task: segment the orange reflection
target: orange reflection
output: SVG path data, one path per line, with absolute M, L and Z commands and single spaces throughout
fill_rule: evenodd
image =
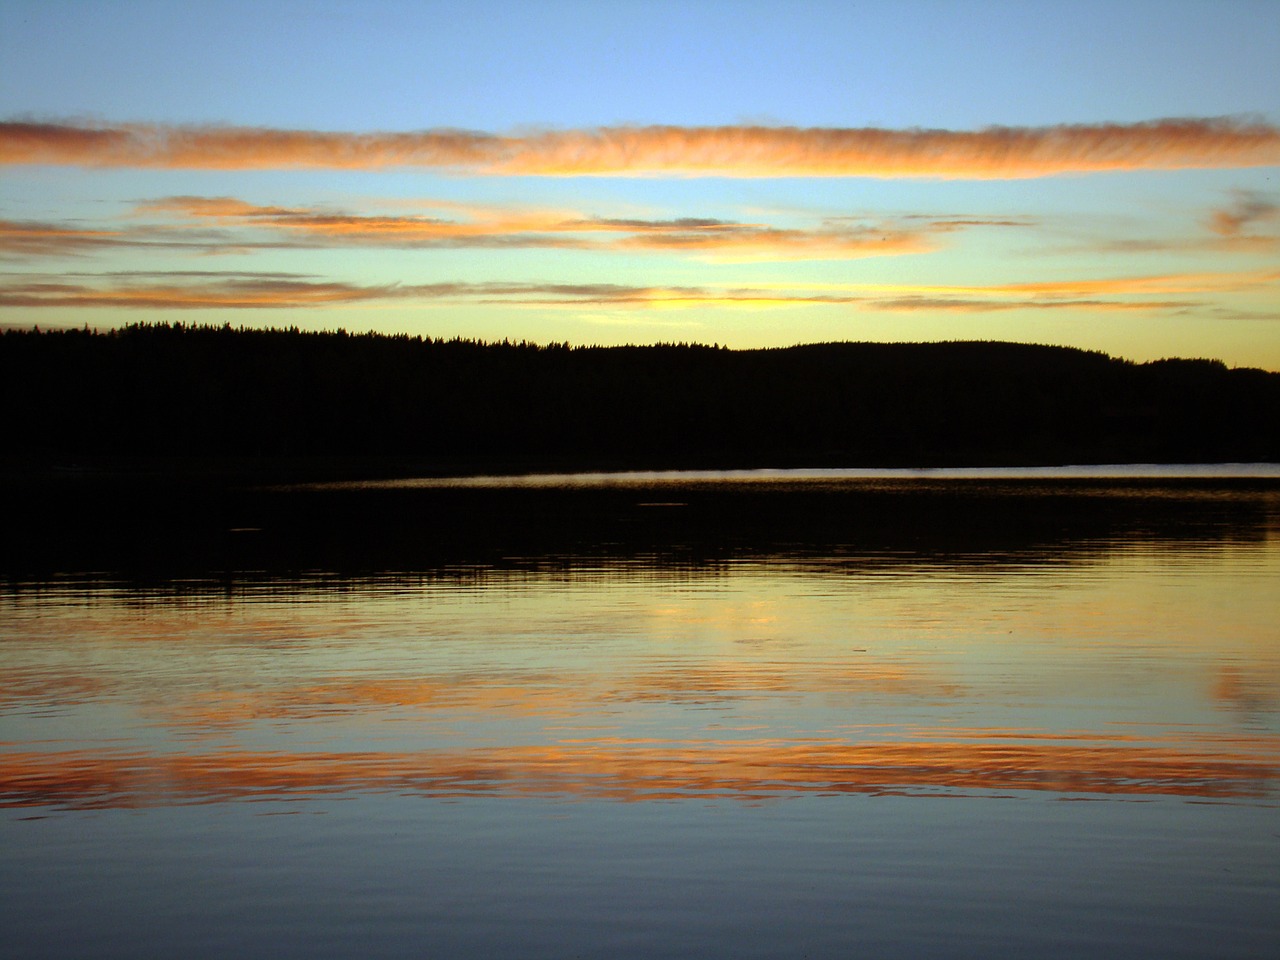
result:
M 553 718 L 575 715 L 580 705 L 561 680 L 541 685 L 525 677 L 521 683 L 489 678 L 467 682 L 455 678 L 387 679 L 360 681 L 339 680 L 311 685 L 254 692 L 206 693 L 181 706 L 164 705 L 165 723 L 203 728 L 238 726 L 260 719 L 308 719 L 367 714 L 377 710 L 404 708 L 453 711 L 470 714 L 535 716 Z
M 33 702 L 58 703 L 71 705 L 88 702 L 109 693 L 110 685 L 100 678 L 86 675 L 68 674 L 52 674 L 34 670 L 15 669 L 0 671 L 0 706 L 5 707 Z
M 353 715 L 371 717 L 378 711 L 399 708 L 511 717 L 515 716 L 559 719 L 622 703 L 705 703 L 760 698 L 779 694 L 862 695 L 950 698 L 964 694 L 962 686 L 931 676 L 926 670 L 871 663 L 859 667 L 793 666 L 729 663 L 719 665 L 655 671 L 623 676 L 611 676 L 585 671 L 573 674 L 480 675 L 356 680 L 336 678 L 307 685 L 250 691 L 208 691 L 181 703 L 166 701 L 160 708 L 164 724 L 212 730 L 240 726 L 262 719 L 319 719 Z
M 1269 671 L 1255 668 L 1251 671 L 1245 671 L 1236 666 L 1226 666 L 1221 668 L 1211 690 L 1211 695 L 1216 702 L 1246 716 L 1257 716 L 1280 713 L 1280 666 Z
M 862 743 L 816 740 L 707 741 L 585 740 L 557 744 L 424 752 L 276 752 L 230 751 L 192 754 L 68 751 L 0 754 L 0 806 L 119 807 L 257 799 L 290 799 L 365 791 L 392 792 L 432 797 L 492 795 L 577 797 L 630 801 L 695 797 L 749 800 L 809 794 L 968 794 L 974 791 L 1045 791 L 1058 793 L 1217 799 L 1267 797 L 1273 793 L 1280 769 L 1277 737 L 1238 738 L 1215 750 L 1088 740 L 1021 741 L 996 733 L 980 742 L 924 741 Z

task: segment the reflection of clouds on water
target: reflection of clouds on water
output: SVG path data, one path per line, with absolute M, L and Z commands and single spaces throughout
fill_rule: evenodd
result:
M 1220 667 L 1210 693 L 1214 700 L 1237 715 L 1245 724 L 1261 726 L 1280 716 L 1280 664 L 1275 664 L 1270 670 L 1229 665 Z
M 874 743 L 787 740 L 674 742 L 625 739 L 579 740 L 553 745 L 511 746 L 458 751 L 317 753 L 228 751 L 200 754 L 153 754 L 118 751 L 14 752 L 0 755 L 0 806 L 122 807 L 239 800 L 294 799 L 369 791 L 389 791 L 432 797 L 459 797 L 488 795 L 580 797 L 629 801 L 702 797 L 749 800 L 818 793 L 986 795 L 993 791 L 1049 791 L 1064 794 L 1218 799 L 1273 796 L 1280 770 L 1277 738 L 1238 739 L 1207 751 L 1171 746 L 1059 739 L 1045 743 L 995 731 L 978 742 L 925 741 Z
M 818 695 L 854 702 L 863 697 L 955 699 L 968 695 L 961 685 L 947 682 L 924 667 L 868 662 L 854 666 L 835 664 L 765 664 L 724 662 L 639 671 L 635 673 L 500 671 L 423 677 L 319 678 L 309 683 L 281 683 L 222 690 L 176 688 L 139 705 L 153 723 L 180 731 L 228 731 L 267 721 L 322 721 L 356 717 L 364 724 L 428 711 L 438 723 L 521 717 L 549 721 L 605 713 L 618 704 L 648 703 L 660 706 L 718 702 L 725 703 Z M 67 702 L 75 702 L 74 690 L 90 690 L 88 678 L 66 678 L 64 682 L 49 679 L 43 687 L 59 690 Z M 130 691 L 99 683 L 91 688 L 95 696 L 127 699 Z
M 0 710 L 30 710 L 38 708 L 84 703 L 110 694 L 112 686 L 104 677 L 51 672 L 30 668 L 0 669 Z
M 1274 641 L 1280 550 L 1261 525 L 1277 508 L 1273 489 L 1235 501 L 1198 486 L 1183 500 L 1126 494 L 1123 486 L 999 494 L 937 484 L 930 495 L 723 500 L 681 487 L 680 509 L 631 511 L 663 518 L 648 543 L 610 553 L 506 551 L 498 561 L 344 574 L 335 566 L 132 585 L 74 577 L 0 590 L 5 629 L 0 704 L 9 742 L 0 744 L 0 802 L 10 805 L 114 806 L 397 792 L 418 796 L 555 796 L 631 800 L 687 797 L 756 799 L 855 793 L 1168 797 L 1274 802 L 1279 774 L 1280 656 Z M 498 511 L 492 528 L 505 535 L 532 503 L 519 497 Z M 476 500 L 397 501 L 374 515 L 384 521 L 405 504 L 483 507 L 487 494 Z M 571 523 L 577 493 L 540 520 Z M 706 539 L 655 544 L 691 530 Z M 662 526 L 694 515 L 705 527 Z M 600 517 L 615 517 L 608 499 L 594 502 Z M 643 503 L 676 502 L 666 489 Z

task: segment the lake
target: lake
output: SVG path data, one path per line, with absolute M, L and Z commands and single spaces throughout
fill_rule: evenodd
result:
M 194 489 L 162 479 L 77 480 L 26 502 L 0 569 L 0 954 L 16 957 L 941 957 L 1255 957 L 1280 955 L 1280 471 L 1271 464 L 1205 468 L 1085 468 L 1030 471 L 776 471 L 422 479 Z

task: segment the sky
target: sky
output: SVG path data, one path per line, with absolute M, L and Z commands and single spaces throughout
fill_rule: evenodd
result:
M 1075 346 L 1140 361 L 1182 355 L 1280 371 L 1280 3 L 1269 0 L 1078 2 L 749 2 L 639 0 L 512 2 L 172 2 L 4 0 L 0 4 L 0 327 L 113 327 L 135 322 L 183 322 L 586 344 L 697 342 L 748 348 L 831 341 L 1007 340 Z

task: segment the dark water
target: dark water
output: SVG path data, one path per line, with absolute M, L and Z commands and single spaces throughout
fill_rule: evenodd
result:
M 27 957 L 442 957 L 1273 956 L 1280 950 L 1280 488 L 1271 478 L 1175 477 L 1149 471 L 1147 476 L 640 476 L 560 482 L 427 482 L 208 492 L 119 485 L 34 504 L 4 555 L 0 615 L 0 955 Z

